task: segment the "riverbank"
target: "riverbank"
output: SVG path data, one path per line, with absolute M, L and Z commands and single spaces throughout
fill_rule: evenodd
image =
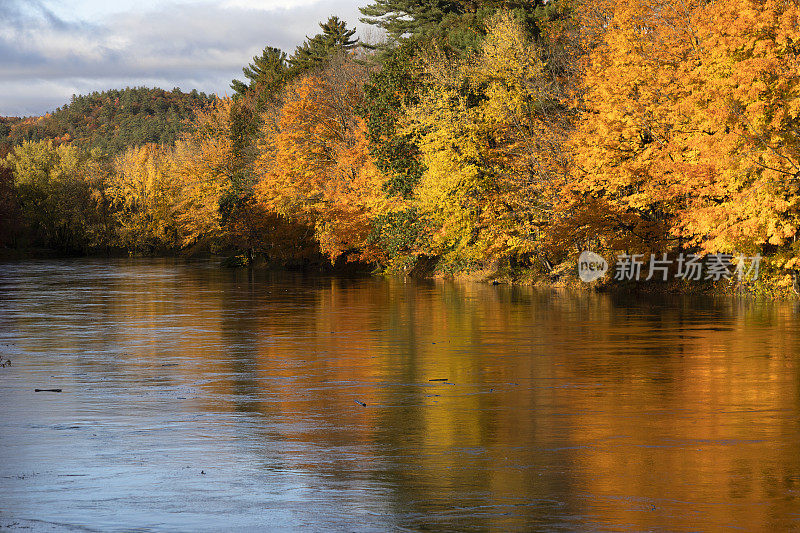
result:
M 342 259 L 332 264 L 322 256 L 291 261 L 265 258 L 262 254 L 217 254 L 198 250 L 169 253 L 135 254 L 123 249 L 93 250 L 87 253 L 71 253 L 46 248 L 0 249 L 0 261 L 14 261 L 73 258 L 166 258 L 190 260 L 206 259 L 217 262 L 220 268 L 248 268 L 263 270 L 345 275 L 382 276 L 396 276 L 420 279 L 444 279 L 500 285 L 531 286 L 546 289 L 561 289 L 602 293 L 639 294 L 652 294 L 656 295 L 675 294 L 721 296 L 744 296 L 776 300 L 797 300 L 799 296 L 792 284 L 781 284 L 780 277 L 767 265 L 757 279 L 739 283 L 736 279 L 692 280 L 673 278 L 665 282 L 660 280 L 618 281 L 610 271 L 599 279 L 588 283 L 580 279 L 576 262 L 570 261 L 557 265 L 548 272 L 531 268 L 487 268 L 454 272 L 443 272 L 438 269 L 439 264 L 435 256 L 420 256 L 412 268 L 405 271 L 380 270 L 376 265 Z
M 451 274 L 431 272 L 430 277 L 485 283 L 524 286 L 533 286 L 545 289 L 561 289 L 602 293 L 672 295 L 744 296 L 774 300 L 798 300 L 800 296 L 791 284 L 781 284 L 781 276 L 767 265 L 755 280 L 749 279 L 739 281 L 734 275 L 727 279 L 723 277 L 717 280 L 692 280 L 673 277 L 666 281 L 656 280 L 645 280 L 646 276 L 642 275 L 640 280 L 615 280 L 613 272 L 607 272 L 602 278 L 589 282 L 582 281 L 578 274 L 578 265 L 575 261 L 559 264 L 548 273 L 533 269 L 487 269 Z

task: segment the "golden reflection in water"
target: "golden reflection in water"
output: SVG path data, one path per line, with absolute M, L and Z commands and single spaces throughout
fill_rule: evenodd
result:
M 356 487 L 366 478 L 390 486 L 393 508 L 416 527 L 475 527 L 496 530 L 565 524 L 575 528 L 704 530 L 735 526 L 749 531 L 800 528 L 800 406 L 798 386 L 800 343 L 796 308 L 791 304 L 762 304 L 729 299 L 667 299 L 581 294 L 441 281 L 415 282 L 399 279 L 350 279 L 188 270 L 179 275 L 150 278 L 122 277 L 105 288 L 126 298 L 104 299 L 99 314 L 118 327 L 108 334 L 115 343 L 130 347 L 130 358 L 117 363 L 132 375 L 146 374 L 167 356 L 182 363 L 168 369 L 172 380 L 197 384 L 191 398 L 197 411 L 255 413 L 274 423 L 261 437 L 296 444 L 297 453 L 283 459 L 294 468 L 312 470 Z

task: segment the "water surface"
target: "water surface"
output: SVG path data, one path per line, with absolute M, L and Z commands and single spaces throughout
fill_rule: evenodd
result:
M 662 298 L 579 294 L 465 283 L 309 276 L 222 269 L 213 264 L 161 260 L 49 260 L 0 264 L 0 356 L 13 362 L 0 371 L 0 529 L 133 531 L 294 530 L 609 531 L 800 530 L 800 318 L 797 305 L 705 298 Z M 35 388 L 61 388 L 62 392 L 35 392 Z

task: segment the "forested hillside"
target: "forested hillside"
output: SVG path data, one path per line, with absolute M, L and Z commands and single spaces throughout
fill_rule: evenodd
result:
M 202 109 L 213 103 L 213 98 L 194 90 L 187 94 L 176 88 L 169 92 L 162 89 L 138 87 L 104 91 L 81 96 L 74 95 L 69 103 L 44 116 L 21 119 L 0 119 L 0 142 L 12 146 L 25 142 L 52 139 L 59 143 L 71 143 L 87 149 L 98 149 L 104 153 L 115 154 L 130 146 L 148 143 L 173 144 L 194 117 L 196 109 Z
M 111 244 L 142 252 L 208 249 L 243 256 L 245 261 L 361 263 L 386 271 L 411 272 L 424 263 L 442 273 L 483 271 L 507 279 L 560 279 L 573 270 L 579 252 L 590 249 L 607 257 L 649 258 L 674 258 L 681 254 L 764 257 L 758 288 L 776 292 L 798 291 L 800 262 L 800 11 L 797 3 L 780 0 L 657 1 L 567 0 L 515 2 L 379 0 L 362 8 L 363 21 L 385 30 L 385 42 L 358 43 L 353 27 L 334 17 L 320 24 L 320 32 L 289 53 L 268 45 L 243 71 L 244 79 L 231 82 L 235 95 L 198 108 L 192 126 L 174 138 L 128 137 L 126 151 L 105 160 L 79 143 L 23 142 L 7 157 L 22 228 L 13 242 L 88 249 Z M 67 122 L 76 126 L 44 137 L 92 138 L 78 127 L 105 121 L 73 102 Z M 11 136 L 28 130 L 20 123 L 11 125 Z

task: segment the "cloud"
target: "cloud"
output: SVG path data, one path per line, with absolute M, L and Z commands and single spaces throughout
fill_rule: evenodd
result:
M 278 8 L 292 8 L 307 5 L 314 4 L 316 0 L 225 0 L 222 4 L 223 7 L 229 7 L 250 9 L 271 10 Z
M 176 87 L 226 94 L 231 78 L 241 77 L 241 69 L 266 45 L 277 46 L 290 53 L 307 35 L 318 33 L 317 23 L 334 14 L 363 29 L 357 21 L 359 0 L 337 0 L 329 1 L 295 0 L 287 3 L 268 0 L 229 0 L 223 3 L 199 2 L 168 3 L 161 8 L 112 14 L 98 21 L 64 20 L 37 0 L 0 1 L 0 115 L 21 115 L 40 114 L 66 103 L 70 95 L 128 86 L 159 86 L 169 89 Z

